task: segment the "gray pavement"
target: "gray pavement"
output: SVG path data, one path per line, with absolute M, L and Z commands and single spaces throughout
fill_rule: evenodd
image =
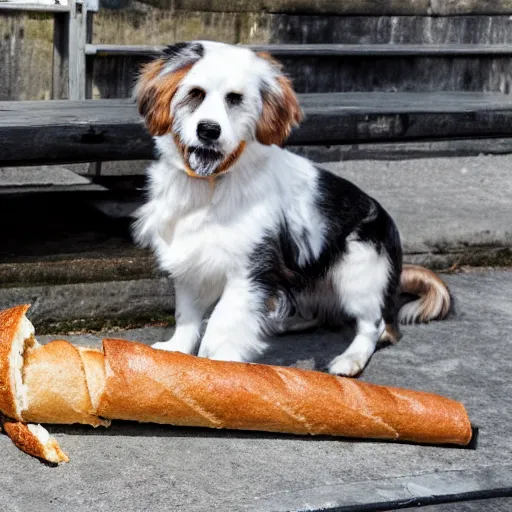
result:
M 17 451 L 6 437 L 0 437 L 3 469 L 0 475 L 0 508 L 1 512 L 64 511 L 206 511 L 354 510 L 354 506 L 388 503 L 387 511 L 406 504 L 427 503 L 436 497 L 477 496 L 473 493 L 508 488 L 512 492 L 512 371 L 510 326 L 512 322 L 512 270 L 461 273 L 445 276 L 457 300 L 456 312 L 449 320 L 426 325 L 406 327 L 400 344 L 377 351 L 361 378 L 372 382 L 441 393 L 464 402 L 474 424 L 481 428 L 478 450 L 386 443 L 168 427 L 117 422 L 109 430 L 77 426 L 49 426 L 71 459 L 70 463 L 53 469 Z M 322 331 L 277 338 L 261 362 L 319 368 L 348 344 L 347 334 Z M 172 332 L 168 329 L 148 328 L 112 334 L 149 343 L 167 338 Z M 482 508 L 457 504 L 455 511 L 512 510 L 510 499 L 482 502 Z M 100 336 L 84 335 L 67 337 L 80 344 L 98 345 Z M 447 512 L 452 505 L 425 509 Z M 45 343 L 52 338 L 40 336 Z
M 406 255 L 409 260 L 434 263 L 440 261 L 453 262 L 458 254 L 472 264 L 471 257 L 505 247 L 512 248 L 512 210 L 510 202 L 512 195 L 512 155 L 500 156 L 486 156 L 462 158 L 444 158 L 397 161 L 356 161 L 327 163 L 322 165 L 350 180 L 381 202 L 394 218 L 400 230 Z

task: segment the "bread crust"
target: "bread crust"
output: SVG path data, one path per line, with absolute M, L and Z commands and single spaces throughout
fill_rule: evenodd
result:
M 85 373 L 86 382 L 92 406 L 95 412 L 98 408 L 99 402 L 103 393 L 105 385 L 105 378 L 104 355 L 102 350 L 90 348 L 78 347 L 79 353 Z
M 16 421 L 6 420 L 3 424 L 3 428 L 16 447 L 28 454 L 41 459 L 54 463 L 69 462 L 69 458 L 60 448 L 56 440 L 51 437 L 45 444 L 35 435 L 29 429 L 24 423 Z
M 141 343 L 106 338 L 103 342 L 105 357 L 106 386 L 98 408 L 98 415 L 109 418 L 179 425 L 250 430 L 397 440 L 441 444 L 449 443 L 467 445 L 471 439 L 471 426 L 464 406 L 458 402 L 433 394 L 380 386 L 324 373 L 255 364 L 220 362 L 174 352 L 157 351 Z
M 32 349 L 27 349 L 25 356 L 25 364 L 23 370 L 23 379 L 27 388 L 28 402 L 28 408 L 23 414 L 23 421 L 37 423 L 56 423 L 67 424 L 80 423 L 96 426 L 105 424 L 96 414 L 89 395 L 83 363 L 77 347 L 64 340 L 55 340 L 45 345 Z
M 30 305 L 20 305 L 0 312 L 0 411 L 9 417 L 19 420 L 22 420 L 21 415 L 18 411 L 18 406 L 16 402 L 16 393 L 11 364 L 11 354 L 13 342 L 16 336 L 27 311 Z

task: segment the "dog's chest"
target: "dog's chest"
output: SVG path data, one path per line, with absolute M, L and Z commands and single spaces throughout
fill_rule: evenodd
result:
M 172 218 L 162 219 L 158 230 L 160 235 L 157 250 L 160 262 L 172 275 L 187 275 L 192 278 L 215 278 L 224 277 L 232 273 L 240 274 L 247 267 L 253 247 L 262 237 L 265 230 L 271 222 L 267 215 L 257 206 L 237 211 L 231 215 L 226 215 L 227 212 L 207 206 Z

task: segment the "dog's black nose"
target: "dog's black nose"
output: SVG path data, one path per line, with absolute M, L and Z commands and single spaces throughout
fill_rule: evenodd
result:
M 214 141 L 218 139 L 221 133 L 221 128 L 219 124 L 215 122 L 211 121 L 199 121 L 197 128 L 197 135 L 199 139 L 203 141 L 208 142 Z

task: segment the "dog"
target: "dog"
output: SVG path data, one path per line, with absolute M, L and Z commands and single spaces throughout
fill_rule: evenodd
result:
M 134 233 L 137 243 L 153 248 L 159 267 L 170 274 L 175 284 L 177 329 L 170 340 L 152 345 L 158 349 L 188 353 L 219 360 L 252 362 L 265 351 L 268 335 L 308 329 L 320 325 L 339 325 L 351 320 L 355 327 L 355 336 L 348 348 L 328 365 L 329 373 L 353 377 L 361 372 L 373 354 L 378 342 L 395 343 L 399 337 L 398 323 L 425 322 L 448 315 L 451 303 L 448 288 L 435 274 L 421 267 L 402 265 L 402 250 L 398 228 L 383 207 L 353 184 L 282 148 L 292 129 L 302 120 L 302 112 L 289 79 L 283 73 L 280 64 L 266 53 L 256 53 L 247 48 L 208 41 L 197 41 L 172 45 L 143 67 L 134 90 L 139 111 L 155 142 L 160 158 L 149 167 L 148 198 L 135 214 Z M 215 304 L 201 341 L 202 317 Z M 404 294 L 416 296 L 400 306 Z

